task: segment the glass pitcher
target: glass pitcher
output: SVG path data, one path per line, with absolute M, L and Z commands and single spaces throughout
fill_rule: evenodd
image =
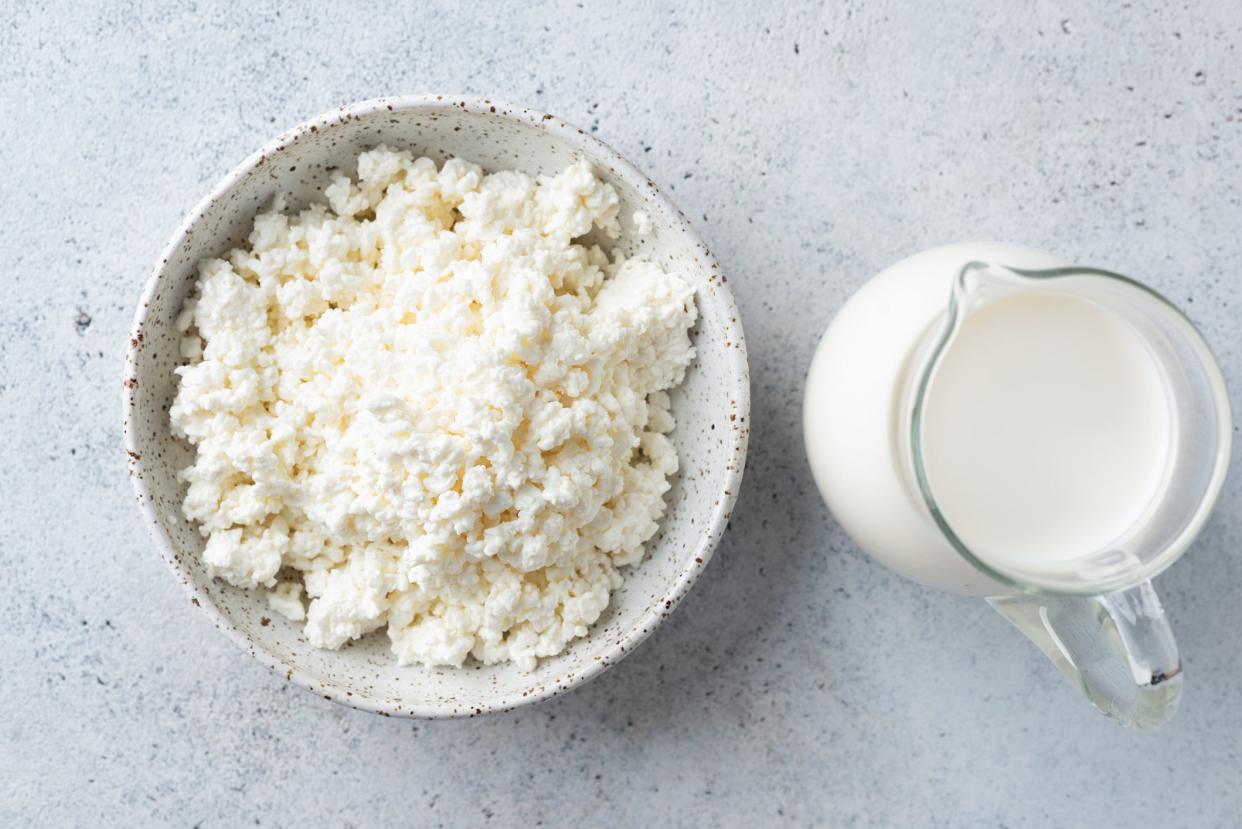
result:
M 1233 425 L 1222 374 L 1206 343 L 1186 317 L 1157 293 L 1123 276 L 1098 269 L 1074 267 L 1032 249 L 991 243 L 938 248 L 905 261 L 876 276 L 845 306 L 826 332 L 808 377 L 804 419 L 809 458 L 822 494 L 845 529 L 864 549 L 896 571 L 933 586 L 978 594 L 1039 646 L 1059 670 L 1101 710 L 1128 727 L 1151 727 L 1167 721 L 1175 712 L 1183 682 L 1176 643 L 1150 580 L 1185 552 L 1204 523 L 1221 489 L 1228 463 Z M 1106 310 L 1132 332 L 1163 383 L 1168 441 L 1156 494 L 1108 542 L 1057 557 L 1014 557 L 994 546 L 977 546 L 945 503 L 951 489 L 938 483 L 929 461 L 929 405 L 968 323 L 1007 300 L 1035 294 L 1073 298 Z

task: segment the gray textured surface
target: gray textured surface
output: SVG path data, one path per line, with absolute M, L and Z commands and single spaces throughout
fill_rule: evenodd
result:
M 1087 709 L 1033 650 L 979 602 L 933 594 L 888 575 L 852 547 L 817 502 L 803 458 L 797 417 L 803 373 L 822 325 L 867 275 L 907 253 L 945 241 L 987 236 L 1029 243 L 1140 277 L 1182 302 L 1216 348 L 1234 388 L 1242 388 L 1239 173 L 1242 162 L 1242 8 L 1221 0 L 1188 5 L 1142 2 L 1090 16 L 1079 3 L 792 4 L 790 9 L 632 2 L 621 12 L 575 3 L 381 11 L 361 4 L 332 12 L 275 4 L 18 3 L 0 19 L 0 163 L 5 171 L 0 264 L 0 516 L 0 824 L 97 825 L 481 824 L 892 825 L 1236 825 L 1242 810 L 1239 780 L 1242 489 L 1232 480 L 1199 545 L 1160 582 L 1183 649 L 1188 687 L 1180 719 L 1156 736 L 1124 733 Z M 704 579 L 673 618 L 639 651 L 596 682 L 548 705 L 481 720 L 439 723 L 388 720 L 336 706 L 288 686 L 209 629 L 155 556 L 130 499 L 119 442 L 119 395 L 126 329 L 149 266 L 180 216 L 235 162 L 280 129 L 336 104 L 386 93 L 447 90 L 484 94 L 550 110 L 599 133 L 672 191 L 728 271 L 746 320 L 755 390 L 751 463 L 732 527 Z

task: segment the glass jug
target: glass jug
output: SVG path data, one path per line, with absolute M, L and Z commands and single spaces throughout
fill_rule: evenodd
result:
M 843 527 L 864 549 L 896 571 L 933 586 L 978 594 L 1039 646 L 1059 670 L 1101 710 L 1126 726 L 1149 727 L 1166 722 L 1175 712 L 1183 681 L 1176 643 L 1150 580 L 1185 552 L 1204 523 L 1221 489 L 1229 459 L 1232 425 L 1224 379 L 1207 345 L 1187 318 L 1157 293 L 1121 275 L 1096 269 L 1069 266 L 1047 254 L 1014 246 L 987 243 L 944 247 L 899 263 L 872 280 L 845 306 L 826 332 L 808 377 L 804 418 L 808 452 L 820 491 Z M 1009 556 L 994 546 L 977 546 L 944 502 L 952 494 L 931 468 L 929 408 L 968 323 L 1008 300 L 1036 295 L 1071 298 L 1105 310 L 1130 330 L 1162 383 L 1167 409 L 1159 421 L 1168 438 L 1154 494 L 1107 543 L 1052 557 Z

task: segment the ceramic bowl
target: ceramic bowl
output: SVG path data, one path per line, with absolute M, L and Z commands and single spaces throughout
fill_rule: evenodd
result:
M 427 717 L 469 716 L 503 710 L 555 696 L 601 673 L 631 651 L 665 619 L 701 573 L 727 524 L 743 471 L 749 425 L 749 384 L 743 332 L 735 302 L 714 259 L 678 209 L 646 177 L 602 142 L 553 116 L 484 99 L 424 96 L 372 100 L 338 109 L 281 134 L 234 169 L 191 212 L 171 238 L 148 283 L 136 313 L 124 379 L 124 431 L 130 477 L 160 552 L 197 607 L 207 613 L 217 628 L 288 679 L 332 700 L 388 715 Z M 641 563 L 626 570 L 624 583 L 589 634 L 526 674 L 509 665 L 437 669 L 397 665 L 382 629 L 335 652 L 313 649 L 302 637 L 299 626 L 271 613 L 261 592 L 243 591 L 208 577 L 201 562 L 202 536 L 181 514 L 185 489 L 176 473 L 191 463 L 193 448 L 171 436 L 168 411 L 175 394 L 179 336 L 174 321 L 193 284 L 196 262 L 244 243 L 256 214 L 277 191 L 287 194 L 292 210 L 319 199 L 333 167 L 351 173 L 359 152 L 382 142 L 442 161 L 454 155 L 479 163 L 487 170 L 517 169 L 530 174 L 555 173 L 584 155 L 621 196 L 623 234 L 617 244 L 625 254 L 647 256 L 696 284 L 699 321 L 692 334 L 698 353 L 684 383 L 672 395 L 681 470 L 666 498 L 668 510 Z M 636 208 L 647 212 L 653 228 L 645 234 L 636 233 L 631 220 Z

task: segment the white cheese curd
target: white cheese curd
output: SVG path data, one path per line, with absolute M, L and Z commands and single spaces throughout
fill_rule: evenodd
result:
M 306 617 L 305 610 L 301 597 L 303 586 L 300 582 L 294 582 L 290 581 L 277 584 L 268 595 L 269 607 L 284 616 L 291 621 L 304 621 Z
M 188 486 L 183 510 L 208 540 L 202 557 L 210 573 L 240 587 L 268 589 L 271 608 L 304 626 L 310 643 L 332 649 L 384 626 L 400 663 L 461 666 L 468 656 L 488 664 L 512 660 L 526 671 L 589 631 L 622 579 L 618 568 L 639 562 L 664 510 L 663 497 L 679 464 L 668 434 L 674 426 L 666 391 L 680 383 L 694 353 L 688 334 L 697 316 L 690 284 L 646 260 L 614 258 L 574 240 L 595 229 L 610 237 L 619 234 L 617 193 L 580 160 L 552 178 L 483 170 L 456 158 L 443 164 L 380 146 L 359 156 L 357 180 L 338 174 L 324 192 L 326 202 L 288 216 L 281 197 L 256 218 L 248 246 L 200 264 L 196 291 L 177 322 L 184 334 L 179 390 L 170 412 L 173 430 L 196 447 L 196 460 L 180 474 Z

